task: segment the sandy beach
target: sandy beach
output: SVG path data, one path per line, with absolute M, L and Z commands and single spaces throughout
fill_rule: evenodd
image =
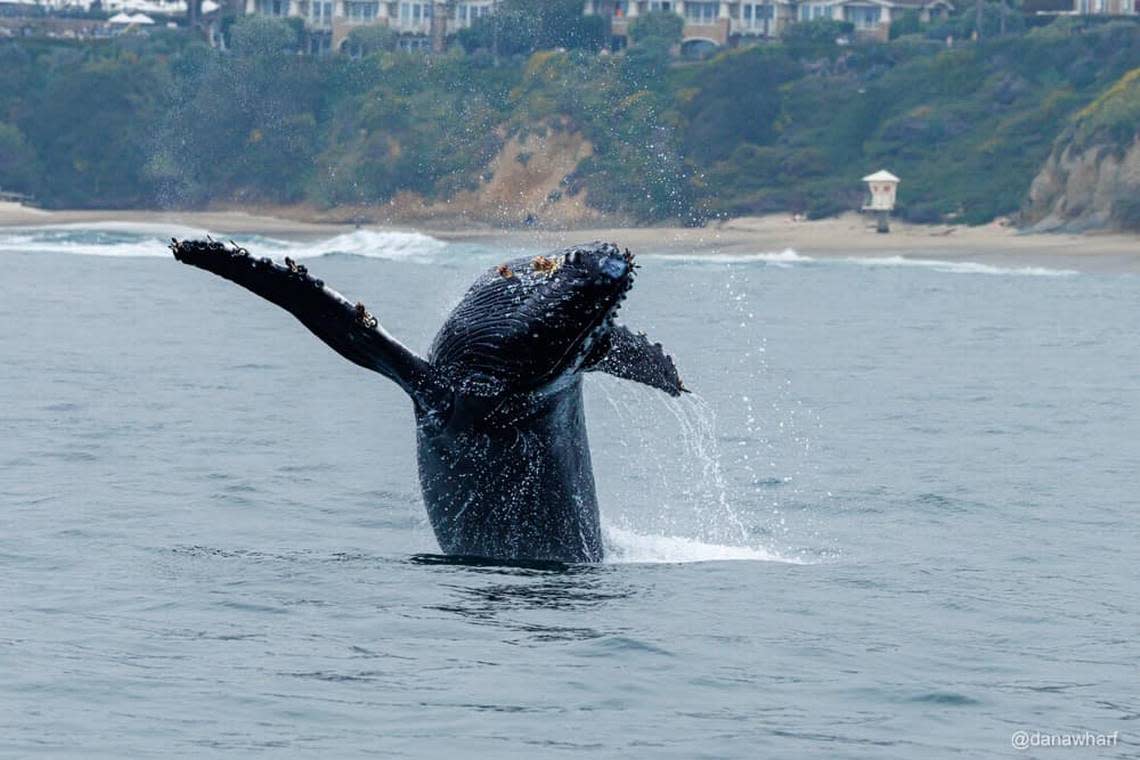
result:
M 515 248 L 552 248 L 587 240 L 609 240 L 634 250 L 682 254 L 692 252 L 738 255 L 790 251 L 809 257 L 892 257 L 972 262 L 1007 267 L 1042 267 L 1093 272 L 1140 272 L 1140 235 L 1108 233 L 1086 234 L 1025 234 L 1010 226 L 995 224 L 976 227 L 941 225 L 912 225 L 894 221 L 889 235 L 876 233 L 868 218 L 853 214 L 817 221 L 797 221 L 785 214 L 758 217 L 744 217 L 697 228 L 661 227 L 587 227 L 583 228 L 508 230 L 472 225 L 457 226 L 436 222 L 363 226 L 380 229 L 416 230 L 446 241 L 471 242 Z M 258 234 L 294 239 L 317 239 L 353 230 L 357 225 L 335 222 L 322 222 L 271 214 L 236 211 L 178 212 L 174 211 L 106 210 L 47 211 L 0 202 L 0 228 L 119 223 L 167 225 L 211 230 L 221 236 Z

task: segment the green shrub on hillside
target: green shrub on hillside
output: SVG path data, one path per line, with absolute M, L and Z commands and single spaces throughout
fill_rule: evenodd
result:
M 37 190 L 41 170 L 35 151 L 18 128 L 9 124 L 0 123 L 0 190 L 11 191 L 33 195 Z
M 1127 73 L 1099 97 L 1075 116 L 1073 142 L 1075 148 L 1082 149 L 1096 142 L 1104 142 L 1126 147 L 1140 134 L 1140 68 L 1135 68 Z
M 143 170 L 154 139 L 153 129 L 163 105 L 154 95 L 170 89 L 165 70 L 154 65 L 140 65 L 135 58 L 90 59 L 68 68 L 66 76 L 48 76 L 39 89 L 27 95 L 19 128 L 33 145 L 41 166 L 37 194 L 42 202 L 55 207 L 132 206 L 153 203 L 154 189 Z
M 636 17 L 630 24 L 628 33 L 632 41 L 639 44 L 652 40 L 671 46 L 681 43 L 684 22 L 681 16 L 670 12 L 651 12 Z
M 250 15 L 239 18 L 230 29 L 229 45 L 237 53 L 244 56 L 272 56 L 284 53 L 296 52 L 300 43 L 299 31 L 295 25 L 284 19 L 258 15 Z

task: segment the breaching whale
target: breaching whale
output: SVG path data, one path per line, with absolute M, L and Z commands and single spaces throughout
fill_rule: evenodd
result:
M 615 316 L 632 286 L 636 268 L 633 255 L 605 242 L 572 247 L 548 255 L 509 261 L 480 275 L 441 327 L 425 360 L 388 334 L 362 303 L 352 303 L 287 257 L 283 267 L 231 243 L 174 240 L 171 247 L 177 260 L 225 277 L 289 311 L 320 339 L 349 360 L 395 381 L 412 399 L 416 419 L 419 474 L 425 505 L 441 550 L 450 555 L 519 561 L 597 562 L 603 558 L 603 545 L 582 401 L 582 373 L 600 371 L 645 384 L 675 396 L 685 391 L 672 359 L 646 337 L 615 324 Z

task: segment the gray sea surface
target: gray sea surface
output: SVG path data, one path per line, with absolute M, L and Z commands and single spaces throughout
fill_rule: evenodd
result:
M 639 255 L 643 268 L 619 320 L 664 343 L 694 394 L 678 400 L 604 375 L 586 379 L 587 418 L 610 559 L 602 565 L 542 568 L 458 564 L 441 559 L 418 493 L 410 403 L 394 385 L 339 358 L 284 312 L 229 283 L 173 262 L 161 241 L 193 231 L 119 225 L 0 231 L 0 757 L 549 757 L 758 758 L 1125 757 L 1140 754 L 1140 516 L 1140 278 L 897 259 L 816 261 L 784 251 L 729 257 Z M 318 242 L 242 239 L 257 254 L 302 256 L 312 272 L 370 309 L 390 331 L 421 351 L 476 273 L 517 253 L 399 233 L 361 231 Z M 1055 736 L 1102 737 L 1114 746 L 1017 750 L 1020 732 L 1038 744 Z

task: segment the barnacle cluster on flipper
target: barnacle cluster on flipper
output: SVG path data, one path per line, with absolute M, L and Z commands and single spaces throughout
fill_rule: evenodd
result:
M 357 302 L 355 306 L 355 321 L 362 326 L 369 328 L 376 328 L 378 325 L 378 320 L 368 312 L 365 306 L 362 302 Z
M 180 240 L 172 237 L 170 247 L 177 260 L 200 267 L 226 276 L 224 261 L 257 270 L 266 270 L 284 275 L 289 278 L 319 289 L 324 287 L 323 280 L 310 276 L 305 266 L 297 264 L 292 258 L 285 257 L 284 266 L 276 264 L 268 257 L 254 258 L 247 249 L 230 240 L 227 245 L 207 235 L 206 240 Z

